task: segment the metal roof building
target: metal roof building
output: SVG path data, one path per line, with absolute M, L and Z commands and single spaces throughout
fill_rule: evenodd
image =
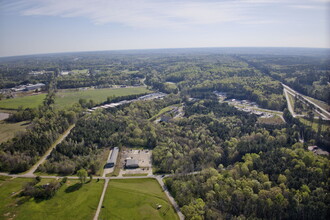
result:
M 42 83 L 38 83 L 34 85 L 27 85 L 25 89 L 25 90 L 30 91 L 31 90 L 40 89 L 40 88 L 45 86 L 46 85 Z
M 105 168 L 110 168 L 115 166 L 116 164 L 117 158 L 119 153 L 119 149 L 118 147 L 114 147 L 112 151 L 111 155 L 107 162 L 105 166 Z
M 126 162 L 126 166 L 125 164 L 126 168 L 138 168 L 139 167 L 138 162 L 138 160 L 134 159 L 127 159 Z

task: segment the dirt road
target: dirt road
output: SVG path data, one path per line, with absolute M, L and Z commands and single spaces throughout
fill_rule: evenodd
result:
M 74 127 L 76 125 L 71 125 L 52 145 L 47 151 L 40 159 L 36 164 L 31 167 L 28 171 L 22 174 L 23 175 L 29 176 L 33 176 L 33 173 L 36 171 L 40 164 L 44 163 L 44 162 L 51 153 L 54 148 L 65 139 L 70 132 Z

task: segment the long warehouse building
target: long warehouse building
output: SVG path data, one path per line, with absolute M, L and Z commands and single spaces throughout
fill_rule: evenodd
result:
M 119 149 L 118 147 L 114 147 L 112 151 L 111 155 L 107 162 L 105 166 L 105 168 L 110 168 L 115 166 L 116 164 L 117 158 L 119 153 Z

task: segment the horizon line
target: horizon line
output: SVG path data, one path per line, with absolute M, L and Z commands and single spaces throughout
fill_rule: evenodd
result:
M 132 51 L 155 50 L 164 50 L 185 49 L 202 49 L 233 48 L 262 48 L 283 49 L 287 48 L 294 49 L 315 49 L 326 50 L 330 50 L 330 47 L 298 47 L 292 46 L 294 47 L 286 46 L 226 46 L 220 47 L 214 46 L 216 47 L 178 47 L 158 48 L 146 48 L 126 49 L 100 50 L 72 51 L 55 52 L 41 53 L 23 54 L 19 55 L 5 56 L 0 56 L 0 60 L 2 58 L 9 58 L 18 57 L 31 56 L 52 55 L 60 54 L 81 53 L 97 52 L 101 52 Z

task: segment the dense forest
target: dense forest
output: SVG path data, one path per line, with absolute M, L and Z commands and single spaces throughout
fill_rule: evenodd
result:
M 329 83 L 330 79 L 330 68 L 329 59 L 324 57 L 320 58 L 321 57 L 281 56 L 262 56 L 247 56 L 239 57 L 243 60 L 247 62 L 252 66 L 258 69 L 264 73 L 288 85 L 303 94 L 310 96 L 328 103 L 330 103 L 330 87 Z
M 230 168 L 219 167 L 218 169 L 211 168 L 205 169 L 198 175 L 188 175 L 166 179 L 166 184 L 168 188 L 173 194 L 175 198 L 182 207 L 182 211 L 188 219 L 243 219 L 247 218 L 270 219 L 328 219 L 330 213 L 329 204 L 329 176 L 330 168 L 328 159 L 316 156 L 312 153 L 304 150 L 302 144 L 297 143 L 289 147 L 282 147 L 259 153 L 245 154 L 241 162 L 236 163 Z

